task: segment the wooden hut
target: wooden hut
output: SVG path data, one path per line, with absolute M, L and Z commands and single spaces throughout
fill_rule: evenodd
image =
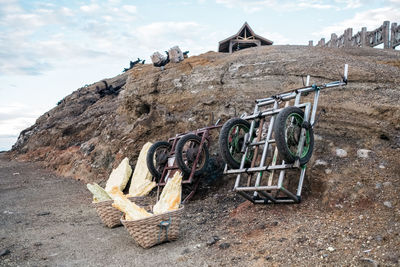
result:
M 259 46 L 267 45 L 271 45 L 274 43 L 269 40 L 254 33 L 254 32 L 248 24 L 249 23 L 245 22 L 238 32 L 238 33 L 227 38 L 219 42 L 219 46 L 218 51 L 219 52 L 231 53 L 242 49 Z

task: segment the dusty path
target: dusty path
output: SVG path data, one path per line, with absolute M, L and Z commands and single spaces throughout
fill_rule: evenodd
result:
M 397 205 L 391 208 L 385 207 L 382 203 L 344 204 L 330 209 L 321 205 L 318 198 L 309 196 L 299 205 L 287 205 L 255 206 L 237 197 L 227 189 L 232 181 L 225 179 L 222 186 L 200 192 L 195 200 L 186 206 L 182 225 L 181 238 L 177 241 L 160 245 L 146 250 L 137 246 L 123 227 L 109 229 L 103 226 L 90 204 L 90 196 L 83 183 L 70 179 L 59 177 L 31 163 L 21 163 L 7 160 L 0 152 L 0 251 L 9 253 L 0 257 L 0 266 L 203 266 L 282 266 L 295 265 L 304 266 L 327 265 L 390 265 L 395 266 L 399 264 L 400 233 L 399 212 Z M 215 235 L 220 240 L 208 245 Z
M 5 266 L 56 266 L 104 266 L 108 265 L 121 266 L 163 266 L 167 264 L 176 264 L 177 259 L 188 244 L 188 239 L 182 239 L 176 242 L 160 246 L 156 249 L 145 250 L 138 247 L 133 241 L 123 227 L 109 229 L 101 224 L 94 209 L 90 207 L 90 194 L 82 183 L 71 179 L 61 178 L 30 163 L 19 163 L 6 160 L 4 156 L 0 154 L 0 250 L 8 249 L 11 253 L 0 257 L 0 265 Z

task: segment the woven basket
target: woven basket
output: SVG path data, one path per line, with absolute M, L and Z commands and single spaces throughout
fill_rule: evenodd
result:
M 183 212 L 183 206 L 177 210 L 141 219 L 137 220 L 129 221 L 125 220 L 124 215 L 121 219 L 122 223 L 136 242 L 144 248 L 149 248 L 155 245 L 168 241 L 172 241 L 178 239 L 179 235 L 181 216 Z
M 98 214 L 102 221 L 107 227 L 111 228 L 122 225 L 120 220 L 123 213 L 119 211 L 119 210 L 113 207 L 112 206 L 113 200 L 108 200 L 104 201 L 95 203 L 92 203 L 94 206 Z M 142 197 L 130 197 L 129 200 L 140 206 L 144 206 L 147 205 L 148 200 Z

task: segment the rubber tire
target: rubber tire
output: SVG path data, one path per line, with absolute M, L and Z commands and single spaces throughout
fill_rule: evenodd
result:
M 299 115 L 304 119 L 304 112 L 298 107 L 291 106 L 287 107 L 280 111 L 276 118 L 274 125 L 275 141 L 279 152 L 282 156 L 286 163 L 292 164 L 297 160 L 297 156 L 292 155 L 286 143 L 285 136 L 285 124 L 287 119 L 291 114 L 295 113 Z M 314 143 L 314 136 L 312 127 L 307 130 L 309 132 L 310 140 L 309 149 L 306 155 L 299 159 L 301 166 L 305 165 L 310 159 L 312 155 Z
M 177 165 L 180 168 L 184 175 L 190 175 L 191 171 L 192 171 L 185 163 L 183 157 L 183 149 L 187 141 L 196 141 L 200 145 L 201 141 L 201 137 L 198 136 L 194 134 L 188 134 L 184 136 L 183 136 L 178 142 L 176 146 L 175 153 L 175 157 Z M 203 174 L 207 169 L 209 158 L 209 153 L 208 148 L 206 143 L 204 143 L 202 149 L 205 153 L 205 162 L 203 166 L 199 169 L 194 171 L 194 176 L 197 176 Z
M 161 147 L 167 147 L 169 151 L 171 149 L 171 145 L 169 142 L 163 141 L 159 141 L 155 143 L 149 148 L 149 149 L 147 153 L 146 160 L 147 165 L 148 169 L 158 183 L 161 178 L 162 173 L 160 173 L 154 165 L 154 161 L 153 161 L 156 150 Z
M 240 162 L 237 162 L 232 156 L 230 151 L 229 150 L 229 136 L 230 130 L 234 127 L 238 125 L 242 125 L 250 129 L 250 123 L 247 121 L 243 119 L 239 118 L 233 118 L 229 120 L 223 125 L 223 126 L 220 133 L 219 139 L 219 143 L 221 155 L 223 159 L 230 168 L 235 169 L 239 169 L 240 167 Z

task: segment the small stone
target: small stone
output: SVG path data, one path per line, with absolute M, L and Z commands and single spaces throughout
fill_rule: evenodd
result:
M 378 266 L 378 264 L 376 263 L 377 262 L 369 258 L 362 258 L 359 260 L 365 263 L 369 263 L 369 266 Z
M 214 236 L 212 237 L 206 242 L 207 246 L 211 246 L 215 244 L 216 242 L 220 240 L 218 236 Z
M 392 183 L 390 182 L 384 182 L 382 185 L 385 187 L 391 187 L 392 185 Z
M 267 261 L 272 260 L 272 257 L 270 256 L 266 256 L 265 258 Z
M 228 243 L 224 242 L 226 243 L 221 243 L 219 246 L 220 249 L 226 249 L 230 247 L 230 243 Z
M 319 141 L 323 140 L 322 136 L 315 134 L 314 135 L 314 140 L 318 140 Z
M 7 255 L 11 253 L 9 249 L 3 249 L 1 250 L 0 251 L 0 257 L 3 256 Z
M 369 157 L 369 153 L 373 151 L 366 149 L 358 149 L 357 152 L 357 156 L 360 158 L 367 158 Z
M 343 149 L 337 148 L 336 151 L 336 155 L 341 158 L 347 157 L 347 151 Z
M 33 245 L 37 247 L 42 246 L 42 243 L 40 242 L 35 242 Z
M 376 183 L 375 189 L 381 189 L 382 185 L 382 184 L 378 182 L 379 183 Z
M 386 167 L 382 164 L 380 164 L 379 167 L 381 169 L 385 169 Z
M 188 248 L 185 248 L 182 252 L 181 254 L 184 255 L 182 254 L 186 254 L 190 253 L 190 250 Z
M 278 225 L 278 221 L 275 221 L 270 224 L 273 226 L 277 226 Z
M 335 248 L 330 246 L 326 249 L 330 252 L 331 252 L 335 251 Z
M 392 205 L 390 201 L 386 201 L 382 204 L 385 204 L 383 205 L 389 208 L 392 208 Z
M 323 160 L 317 159 L 314 164 L 316 166 L 321 166 L 319 165 L 326 166 L 329 164 L 327 162 Z
M 332 170 L 328 168 L 329 169 L 325 169 L 325 173 L 327 174 L 331 174 L 332 172 Z
M 45 216 L 50 215 L 50 212 L 48 211 L 44 211 L 46 212 L 42 212 L 35 214 L 38 216 Z
M 324 258 L 328 257 L 328 254 L 324 254 L 323 253 L 322 258 Z

